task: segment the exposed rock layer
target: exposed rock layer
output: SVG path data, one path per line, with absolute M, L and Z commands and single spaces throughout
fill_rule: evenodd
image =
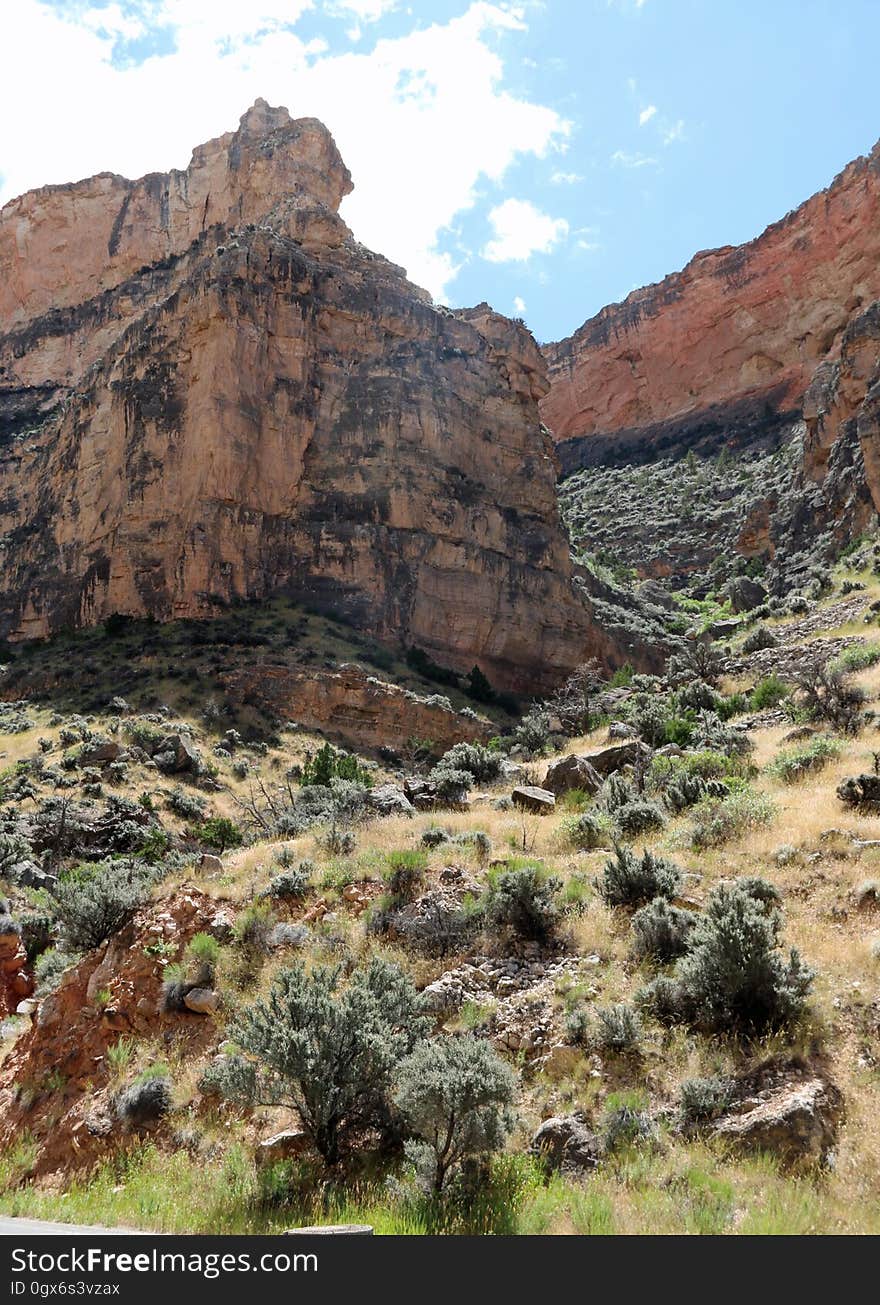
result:
M 335 211 L 351 180 L 326 129 L 258 101 L 234 132 L 198 148 L 188 169 L 130 182 L 107 173 L 71 186 L 49 187 L 15 199 L 0 213 L 0 637 L 41 637 L 64 626 L 95 623 L 114 611 L 158 617 L 208 616 L 230 601 L 281 593 L 334 610 L 380 638 L 416 644 L 438 660 L 466 671 L 476 661 L 497 684 L 530 689 L 549 685 L 591 652 L 613 658 L 614 650 L 593 631 L 586 602 L 573 591 L 568 544 L 556 511 L 554 446 L 540 425 L 537 405 L 547 388 L 545 363 L 529 332 L 483 306 L 454 313 L 436 308 L 396 267 L 357 244 Z
M 817 364 L 837 355 L 848 320 L 880 295 L 880 144 L 868 156 L 855 160 L 830 185 L 748 244 L 698 253 L 684 269 L 603 309 L 569 338 L 546 348 L 552 390 L 542 403 L 542 416 L 560 442 L 586 437 L 616 437 L 630 445 L 664 443 L 668 450 L 680 439 L 693 443 L 705 421 L 736 430 L 767 415 L 797 411 Z M 573 465 L 588 465 L 592 453 L 584 447 L 567 455 Z

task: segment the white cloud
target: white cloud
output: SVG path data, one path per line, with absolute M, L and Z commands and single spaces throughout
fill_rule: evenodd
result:
M 528 200 L 510 198 L 493 208 L 488 215 L 494 238 L 487 243 L 481 252 L 483 257 L 489 262 L 526 261 L 535 253 L 548 253 L 568 234 L 569 224 L 565 219 L 551 217 L 540 210 Z
M 662 140 L 664 145 L 669 145 L 677 141 L 684 139 L 685 129 L 684 119 L 680 119 L 676 122 L 662 131 Z
M 657 107 L 652 104 L 643 109 L 639 114 L 639 127 L 643 126 L 649 122 L 657 113 Z
M 618 150 L 612 154 L 611 159 L 612 164 L 633 169 L 658 165 L 658 160 L 654 157 L 635 152 L 630 152 Z
M 123 0 L 84 22 L 83 11 L 60 10 L 43 0 L 16 0 L 15 20 L 6 23 L 0 53 L 0 117 L 8 123 L 20 120 L 22 103 L 28 105 L 26 130 L 4 132 L 0 146 L 1 202 L 36 185 L 73 180 L 109 169 L 130 176 L 187 165 L 192 146 L 235 127 L 241 114 L 258 96 L 288 107 L 293 116 L 316 116 L 329 126 L 353 175 L 356 192 L 345 200 L 342 214 L 360 240 L 406 267 L 412 279 L 443 299 L 457 270 L 455 258 L 437 245 L 458 215 L 475 205 L 480 181 L 500 182 L 517 157 L 544 156 L 563 147 L 571 127 L 556 110 L 506 91 L 498 38 L 527 30 L 520 12 L 485 0 L 474 0 L 459 17 L 378 41 L 370 52 L 328 52 L 323 41 L 304 41 L 293 28 L 298 17 L 314 6 L 311 0 Z M 174 51 L 117 66 L 112 61 L 118 40 L 158 30 L 173 37 Z M 352 0 L 364 20 L 388 0 Z
M 523 316 L 526 311 L 526 302 L 519 296 L 515 296 L 513 300 L 513 306 L 515 311 L 518 316 Z
M 601 248 L 597 238 L 599 234 L 599 227 L 588 227 L 577 228 L 573 233 L 575 240 L 575 245 L 576 249 L 585 252 L 594 252 Z
M 326 0 L 325 7 L 327 12 L 335 16 L 353 17 L 359 22 L 374 23 L 397 7 L 399 0 Z
M 569 172 L 557 170 L 552 173 L 550 178 L 551 184 L 560 185 L 572 185 L 582 182 L 584 179 L 582 175 L 574 172 Z

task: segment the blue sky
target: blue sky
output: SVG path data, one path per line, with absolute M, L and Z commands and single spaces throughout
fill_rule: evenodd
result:
M 487 299 L 501 312 L 523 315 L 540 340 L 560 338 L 605 304 L 681 266 L 699 249 L 747 240 L 823 185 L 880 136 L 875 67 L 880 34 L 880 4 L 872 0 L 475 0 L 17 0 L 3 9 L 0 48 L 0 200 L 35 186 L 110 170 L 132 176 L 187 163 L 192 145 L 232 128 L 256 96 L 323 119 L 335 134 L 357 186 L 342 211 L 358 238 L 403 265 L 440 300 L 457 306 Z

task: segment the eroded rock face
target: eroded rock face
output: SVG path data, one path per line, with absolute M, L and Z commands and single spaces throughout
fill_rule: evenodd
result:
M 400 744 L 411 738 L 430 738 L 438 750 L 446 751 L 458 742 L 484 742 L 495 730 L 486 718 L 463 715 L 450 707 L 370 676 L 354 664 L 343 664 L 334 671 L 302 670 L 280 665 L 247 666 L 225 678 L 224 685 L 232 701 L 255 702 L 282 718 L 289 718 L 308 728 L 317 729 L 349 746 L 373 749 Z
M 586 601 L 574 592 L 568 544 L 556 511 L 554 445 L 540 424 L 537 403 L 547 390 L 545 361 L 528 331 L 483 306 L 455 312 L 437 308 L 397 267 L 359 246 L 335 211 L 351 180 L 326 128 L 257 101 L 236 131 L 198 148 L 187 170 L 132 181 L 106 174 L 72 185 L 43 188 L 10 202 L 0 216 L 0 637 L 42 637 L 63 626 L 94 623 L 117 611 L 160 618 L 211 616 L 223 603 L 281 592 L 334 611 L 379 638 L 418 645 L 435 659 L 466 672 L 476 661 L 498 685 L 527 689 L 548 686 L 591 653 L 614 654 L 592 626 Z
M 825 189 L 746 245 L 698 253 L 685 268 L 659 283 L 633 292 L 621 303 L 604 308 L 569 338 L 545 347 L 552 390 L 542 402 L 542 416 L 560 442 L 589 437 L 602 443 L 669 447 L 765 424 L 772 415 L 798 411 L 817 364 L 837 357 L 845 329 L 852 317 L 880 295 L 880 144 L 867 156 L 855 160 Z M 587 447 L 562 450 L 563 465 L 587 465 L 591 454 Z

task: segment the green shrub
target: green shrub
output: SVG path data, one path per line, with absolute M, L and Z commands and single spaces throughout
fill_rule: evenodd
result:
M 271 878 L 266 890 L 267 895 L 274 898 L 290 898 L 295 899 L 303 897 L 308 892 L 312 876 L 316 868 L 314 862 L 304 859 L 299 865 L 284 869 Z
M 80 868 L 75 874 L 60 880 L 55 890 L 55 906 L 63 948 L 75 952 L 92 950 L 125 925 L 149 896 L 153 879 L 145 866 L 117 860 L 101 862 Z
M 475 743 L 462 742 L 455 745 L 445 753 L 438 764 L 439 768 L 448 771 L 465 771 L 477 782 L 484 782 L 494 780 L 501 774 L 503 757 L 499 752 Z
M 592 1024 L 588 1010 L 583 1004 L 578 1004 L 571 1007 L 566 1013 L 563 1019 L 563 1032 L 567 1042 L 576 1046 L 587 1047 L 591 1040 L 591 1034 Z
M 428 863 L 426 852 L 416 849 L 390 852 L 386 856 L 387 871 L 385 877 L 389 892 L 396 903 L 405 903 L 413 900 L 419 887 L 423 882 Z
M 642 1034 L 641 1022 L 637 1011 L 625 1003 L 617 1003 L 610 1006 L 598 1009 L 596 1013 L 597 1021 L 596 1044 L 602 1049 L 619 1053 L 634 1051 L 639 1045 Z
M 709 799 L 693 809 L 690 836 L 691 847 L 698 850 L 720 846 L 752 829 L 771 823 L 776 816 L 776 808 L 771 798 L 750 788 L 743 788 L 718 799 Z
M 579 815 L 563 819 L 561 823 L 561 831 L 569 843 L 578 850 L 592 850 L 610 845 L 611 820 L 603 812 L 584 812 Z
M 880 645 L 876 644 L 855 645 L 846 649 L 828 665 L 830 670 L 846 673 L 854 672 L 872 667 L 880 661 Z
M 762 650 L 777 647 L 778 639 L 766 626 L 758 625 L 746 635 L 741 646 L 742 653 L 747 655 Z
M 560 915 L 559 895 L 562 884 L 560 879 L 547 875 L 541 863 L 531 862 L 517 867 L 501 871 L 491 882 L 484 902 L 484 917 L 488 927 L 524 940 L 546 943 L 555 935 Z
M 63 976 L 79 959 L 77 955 L 68 953 L 58 948 L 52 948 L 43 952 L 37 959 L 35 965 L 36 995 L 41 998 L 48 995 L 58 987 Z
M 223 1094 L 247 1103 L 282 1106 L 296 1111 L 312 1144 L 330 1166 L 338 1162 L 348 1144 L 373 1129 L 386 1134 L 392 1130 L 391 1094 L 398 1067 L 426 1033 L 426 1022 L 420 1015 L 418 995 L 410 979 L 397 967 L 374 957 L 364 969 L 356 969 L 345 986 L 342 967 L 290 968 L 279 972 L 268 995 L 243 1010 L 234 1020 L 228 1033 L 248 1056 L 230 1056 L 211 1069 L 207 1085 Z
M 822 771 L 840 752 L 840 746 L 834 739 L 820 734 L 801 746 L 781 750 L 767 768 L 769 773 L 780 779 L 784 784 L 794 784 L 808 775 Z
M 753 711 L 762 711 L 776 706 L 790 694 L 790 688 L 779 676 L 773 673 L 759 681 L 751 693 L 749 704 Z
M 667 821 L 658 804 L 645 800 L 638 800 L 623 805 L 615 809 L 613 818 L 615 827 L 620 837 L 635 838 L 663 827 Z
M 598 892 L 608 906 L 639 906 L 657 897 L 672 898 L 678 893 L 681 882 L 681 872 L 675 864 L 645 848 L 640 858 L 628 847 L 617 845 L 613 859 L 606 862 L 602 878 L 597 885 Z
M 316 753 L 307 757 L 302 769 L 301 783 L 304 787 L 314 785 L 328 787 L 335 778 L 358 784 L 368 788 L 372 786 L 372 777 L 368 769 L 364 767 L 354 755 L 338 750 L 328 743 L 324 743 Z
M 439 1195 L 448 1176 L 455 1173 L 467 1160 L 485 1156 L 500 1149 L 515 1124 L 511 1109 L 516 1089 L 516 1076 L 486 1041 L 467 1035 L 459 1037 L 443 1037 L 420 1043 L 397 1067 L 394 1099 L 407 1129 L 416 1138 L 406 1143 L 406 1154 L 429 1192 Z
M 697 917 L 693 912 L 670 905 L 666 898 L 657 897 L 636 912 L 632 919 L 633 947 L 636 957 L 646 957 L 664 963 L 677 959 L 686 952 Z
M 192 829 L 192 833 L 201 844 L 213 848 L 221 855 L 228 849 L 241 846 L 244 841 L 244 835 L 240 828 L 229 817 L 213 816 Z
M 733 1085 L 731 1080 L 718 1076 L 685 1080 L 681 1083 L 679 1093 L 679 1123 L 686 1130 L 703 1123 L 715 1119 L 725 1111 L 733 1099 Z
M 645 1109 L 639 1096 L 631 1094 L 611 1094 L 607 1100 L 601 1123 L 601 1134 L 605 1151 L 611 1155 L 622 1149 L 646 1144 L 655 1145 L 658 1139 L 658 1128 Z
M 719 885 L 710 896 L 706 909 L 693 930 L 688 951 L 677 963 L 674 978 L 665 990 L 654 985 L 641 1001 L 656 1013 L 659 998 L 669 1004 L 670 1016 L 709 1033 L 754 1037 L 792 1024 L 802 1013 L 815 975 L 793 949 L 786 960 L 777 946 L 782 917 L 772 901 L 764 900 L 763 880 Z
M 265 901 L 258 901 L 253 903 L 240 913 L 236 919 L 233 932 L 234 942 L 246 957 L 255 961 L 269 952 L 269 937 L 276 922 L 276 917 L 269 903 Z

